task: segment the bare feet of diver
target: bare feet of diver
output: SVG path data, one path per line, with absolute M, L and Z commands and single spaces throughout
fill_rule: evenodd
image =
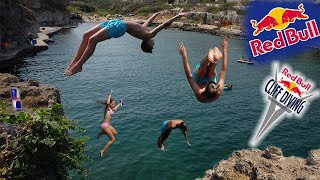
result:
M 161 148 L 161 150 L 164 150 L 164 145 L 162 145 Z
M 79 67 L 74 66 L 72 67 L 67 70 L 66 71 L 64 74 L 66 76 L 70 76 L 82 71 L 82 67 L 83 66 Z
M 100 152 L 100 157 L 102 157 L 104 153 L 102 149 Z
M 219 49 L 215 47 L 215 48 L 209 50 L 208 54 L 208 58 L 210 62 L 215 64 L 219 61 L 218 60 L 222 58 L 222 54 L 219 50 Z

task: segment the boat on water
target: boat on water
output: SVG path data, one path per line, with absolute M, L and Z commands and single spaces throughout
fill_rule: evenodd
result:
M 250 64 L 254 64 L 254 62 L 250 60 L 244 60 L 240 59 L 236 62 Z

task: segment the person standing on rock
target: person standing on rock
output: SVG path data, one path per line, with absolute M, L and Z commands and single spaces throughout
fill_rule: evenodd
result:
M 109 138 L 110 139 L 104 147 L 100 152 L 100 156 L 102 157 L 102 156 L 107 149 L 115 142 L 115 137 L 113 136 L 117 134 L 117 132 L 111 124 L 110 125 L 111 120 L 111 116 L 113 116 L 115 111 L 121 106 L 123 106 L 122 105 L 121 101 L 116 107 L 115 104 L 115 100 L 111 98 L 112 94 L 113 91 L 111 90 L 107 100 L 106 102 L 101 100 L 97 100 L 98 103 L 106 105 L 105 107 L 104 118 L 104 122 L 100 125 L 101 129 L 101 131 L 98 135 L 98 137 L 99 139 L 101 135 L 106 134 Z
M 173 129 L 179 128 L 182 132 L 185 138 L 186 142 L 190 147 L 192 145 L 189 142 L 187 135 L 187 126 L 185 122 L 181 120 L 167 120 L 162 123 L 161 130 L 161 134 L 158 139 L 157 143 L 159 148 L 162 150 L 164 150 L 164 142 L 168 137 L 172 130 Z
M 169 26 L 176 20 L 184 16 L 188 15 L 188 13 L 180 13 L 177 15 L 166 21 L 152 30 L 149 30 L 147 27 L 153 23 L 154 19 L 161 13 L 159 12 L 152 16 L 142 25 L 138 23 L 134 22 L 127 21 L 123 21 L 119 19 L 106 21 L 99 24 L 95 26 L 88 31 L 83 35 L 83 38 L 79 48 L 74 58 L 64 73 L 67 77 L 82 71 L 82 65 L 90 58 L 94 51 L 98 42 L 113 38 L 118 38 L 122 36 L 127 32 L 134 37 L 142 40 L 141 47 L 142 51 L 147 53 L 151 53 L 154 45 L 154 40 L 151 38 L 155 37 L 158 32 L 165 28 Z
M 208 55 L 204 57 L 200 63 L 196 66 L 196 70 L 192 73 L 188 62 L 187 54 L 187 50 L 182 42 L 179 43 L 179 51 L 182 57 L 185 72 L 188 81 L 198 101 L 204 103 L 212 102 L 219 98 L 219 97 L 223 91 L 227 64 L 227 53 L 228 41 L 225 37 L 222 41 L 222 47 L 223 53 L 220 52 L 218 48 L 214 48 L 209 50 Z M 218 60 L 223 57 L 222 62 L 221 68 L 218 82 L 217 79 L 216 72 L 216 68 Z

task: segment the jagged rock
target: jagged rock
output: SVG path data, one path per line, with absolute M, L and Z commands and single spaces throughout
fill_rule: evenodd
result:
M 197 178 L 197 180 L 250 180 L 292 180 L 302 179 L 305 180 L 316 180 L 320 179 L 320 150 L 314 150 L 310 151 L 308 160 L 298 157 L 284 157 L 281 149 L 276 147 L 270 146 L 264 151 L 256 149 L 248 149 L 244 150 L 236 151 L 229 157 L 229 159 L 220 161 L 214 168 L 206 171 L 203 178 Z
M 281 158 L 283 154 L 281 149 L 273 146 L 269 146 L 265 151 L 264 156 L 265 158 L 270 159 L 279 159 Z
M 19 81 L 17 77 L 9 74 L 8 74 L 4 76 L 0 76 L 0 84 L 5 84 L 5 85 L 18 82 Z
M 27 40 L 26 38 L 28 33 L 37 34 L 39 29 L 39 25 L 44 26 L 61 26 L 69 24 L 70 22 L 71 15 L 67 9 L 68 0 L 52 0 L 48 1 L 36 0 L 5 0 L 0 2 L 0 34 L 7 33 L 10 41 L 15 41 L 19 47 L 27 45 Z
M 17 77 L 13 76 L 9 74 L 1 74 L 0 72 L 0 99 L 4 100 L 4 101 L 7 105 L 11 105 L 11 95 L 10 91 L 11 87 L 16 87 L 20 90 L 21 100 L 24 112 L 30 110 L 35 107 L 37 108 L 40 107 L 47 107 L 55 103 L 61 103 L 59 90 L 51 86 L 44 84 L 38 84 L 40 83 L 34 80 L 30 80 L 27 82 L 19 82 Z M 7 108 L 10 110 L 13 108 Z
M 34 86 L 39 87 L 39 82 L 35 80 L 28 80 L 28 85 L 30 86 Z
M 309 155 L 307 159 L 307 163 L 310 165 L 318 165 L 320 162 L 320 149 L 316 150 L 313 150 L 309 152 Z
M 36 33 L 39 27 L 38 27 L 35 14 L 28 8 L 21 3 L 21 1 L 17 0 L 8 0 L 4 1 L 1 1 L 0 6 L 0 20 L 1 18 L 0 25 L 0 33 L 8 33 L 8 37 L 15 37 L 16 40 L 20 43 L 26 43 L 26 40 L 22 38 L 25 37 L 29 32 L 34 33 Z

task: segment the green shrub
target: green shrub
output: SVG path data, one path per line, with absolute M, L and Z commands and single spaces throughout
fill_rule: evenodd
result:
M 89 3 L 88 3 L 81 1 L 72 1 L 69 6 L 70 6 L 77 9 L 82 12 L 87 13 L 95 12 L 96 10 L 95 6 Z M 68 9 L 70 9 L 69 7 Z
M 57 179 L 67 179 L 69 175 L 68 171 L 74 171 L 81 175 L 84 179 L 87 175 L 88 171 L 82 168 L 79 163 L 90 159 L 85 151 L 85 146 L 88 139 L 80 135 L 84 130 L 69 119 L 59 115 L 62 109 L 62 105 L 54 105 L 50 108 L 36 110 L 33 114 L 22 112 L 18 114 L 11 114 L 4 112 L 5 108 L 4 104 L 0 99 L 0 123 L 9 123 L 15 125 L 18 130 L 17 136 L 11 139 L 8 144 L 5 143 L 0 146 L 1 150 L 0 155 L 0 177 L 7 179 L 33 179 L 40 176 L 42 174 L 54 174 Z M 78 138 L 73 137 L 68 133 L 80 134 Z
M 208 8 L 208 12 L 210 13 L 217 14 L 215 13 L 219 12 L 219 8 L 215 7 L 216 6 L 212 6 Z
M 239 9 L 236 10 L 236 11 L 238 15 L 245 15 L 245 10 Z
M 230 10 L 234 10 L 234 6 L 237 4 L 234 2 L 228 2 L 221 4 L 219 8 L 219 10 L 224 11 Z

